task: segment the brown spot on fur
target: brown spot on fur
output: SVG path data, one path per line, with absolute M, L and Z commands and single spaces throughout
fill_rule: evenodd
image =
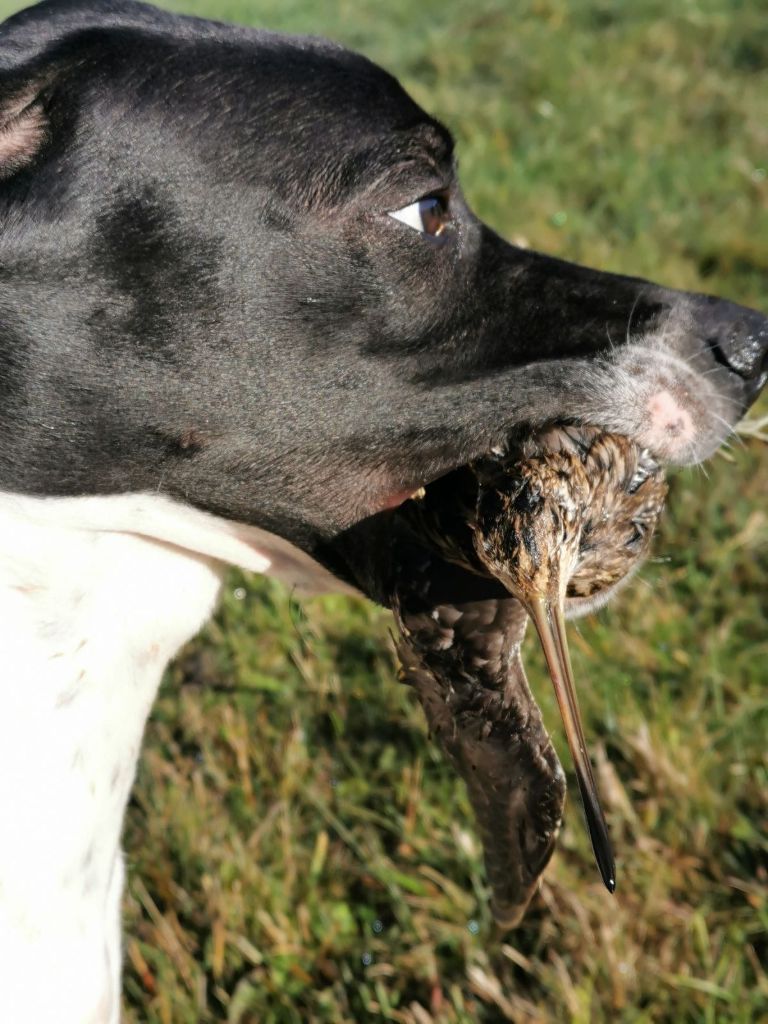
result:
M 24 583 L 11 585 L 11 589 L 26 596 L 29 596 L 40 593 L 46 589 L 42 584 Z
M 80 686 L 85 676 L 85 669 L 82 669 L 78 675 L 74 683 L 60 694 L 57 698 L 55 704 L 55 708 L 61 708 L 70 705 L 78 696 L 80 692 Z
M 193 453 L 199 452 L 204 447 L 202 434 L 193 427 L 183 432 L 179 440 L 179 446 L 182 451 Z

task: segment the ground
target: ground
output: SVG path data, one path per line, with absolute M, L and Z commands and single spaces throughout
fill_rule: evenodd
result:
M 593 862 L 572 775 L 565 828 L 542 889 L 521 930 L 498 936 L 489 917 L 480 852 L 465 794 L 427 734 L 412 693 L 396 683 L 389 614 L 362 601 L 332 597 L 299 603 L 276 584 L 232 573 L 218 616 L 169 671 L 152 718 L 125 834 L 129 873 L 126 901 L 126 1020 L 152 1024 L 290 1024 L 564 1022 L 756 1022 L 768 1019 L 768 770 L 766 759 L 768 648 L 768 445 L 744 435 L 704 467 L 674 473 L 669 509 L 651 561 L 610 608 L 570 629 L 582 706 L 617 852 L 618 886 L 613 898 L 603 889 Z M 172 8 L 277 29 L 328 35 L 362 51 L 398 75 L 412 94 L 456 132 L 464 187 L 476 210 L 508 238 L 571 259 L 768 308 L 768 5 L 722 0 L 632 3 L 487 0 L 335 0 L 320 7 L 309 0 L 177 0 Z M 536 651 L 530 649 L 530 674 L 565 765 L 569 764 L 557 710 Z M 23 5 L 0 2 L 3 15 Z

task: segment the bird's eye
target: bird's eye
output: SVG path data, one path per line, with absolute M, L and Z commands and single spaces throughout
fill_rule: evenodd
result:
M 401 209 L 389 212 L 389 216 L 399 221 L 424 235 L 432 237 L 440 237 L 450 225 L 449 205 L 447 197 L 438 194 L 425 197 Z

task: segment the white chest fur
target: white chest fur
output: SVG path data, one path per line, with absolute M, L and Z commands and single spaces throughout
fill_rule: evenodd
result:
M 0 861 L 0 1020 L 45 1024 L 114 1024 L 119 1015 L 121 861 L 118 836 L 135 771 L 143 731 L 164 667 L 177 649 L 199 629 L 214 607 L 223 560 L 282 576 L 294 583 L 322 587 L 330 578 L 287 544 L 253 528 L 237 526 L 153 496 L 82 499 L 34 499 L 0 495 Z
M 177 648 L 197 630 L 213 610 L 220 577 L 213 561 L 136 535 L 51 527 L 6 512 L 0 515 L 0 666 L 0 808 L 4 832 L 0 850 L 0 976 L 0 1019 L 93 1024 L 117 1020 L 120 964 L 119 909 L 122 881 L 119 840 L 122 819 L 136 767 L 143 729 L 164 667 Z

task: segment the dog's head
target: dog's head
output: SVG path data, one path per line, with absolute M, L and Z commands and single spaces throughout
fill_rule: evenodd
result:
M 460 190 L 449 131 L 418 108 L 392 77 L 360 56 L 318 39 L 291 38 L 170 15 L 139 4 L 53 1 L 12 18 L 0 32 L 0 417 L 0 488 L 17 492 L 60 496 L 155 491 L 230 519 L 262 526 L 312 552 L 353 524 L 404 500 L 414 489 L 486 450 L 521 422 L 536 426 L 555 420 L 588 421 L 631 436 L 669 462 L 688 463 L 708 456 L 720 443 L 765 382 L 768 323 L 759 314 L 724 301 L 584 268 L 509 245 L 473 215 Z

